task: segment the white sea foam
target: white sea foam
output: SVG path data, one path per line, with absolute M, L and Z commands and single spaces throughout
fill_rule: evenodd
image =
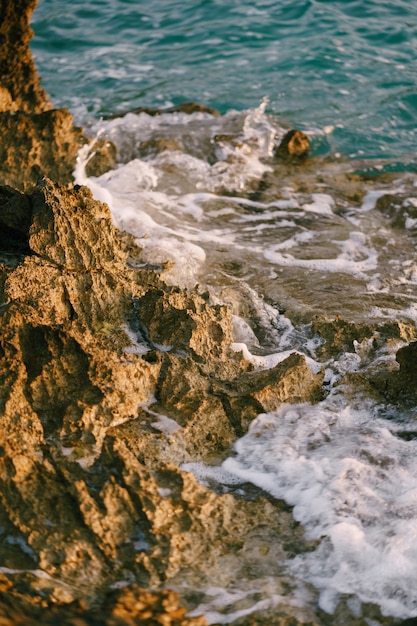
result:
M 287 359 L 292 354 L 300 354 L 306 359 L 307 363 L 313 372 L 316 373 L 320 370 L 322 366 L 311 358 L 299 351 L 295 350 L 288 350 L 266 355 L 256 355 L 251 353 L 245 343 L 232 343 L 230 347 L 234 352 L 241 352 L 246 360 L 258 369 L 270 369 Z
M 303 205 L 304 210 L 308 211 L 322 214 L 327 215 L 333 215 L 332 207 L 333 207 L 335 203 L 333 198 L 329 194 L 319 193 L 313 193 L 312 198 L 313 202 L 309 203 Z
M 316 406 L 305 404 L 280 407 L 278 411 L 260 416 L 252 423 L 249 433 L 235 444 L 236 457 L 227 459 L 216 475 L 226 482 L 238 478 L 255 484 L 292 505 L 294 517 L 304 525 L 308 537 L 321 541 L 315 552 L 300 555 L 288 565 L 292 573 L 313 584 L 320 590 L 320 604 L 325 611 L 332 612 L 341 594 L 352 594 L 364 602 L 378 602 L 383 613 L 403 618 L 417 615 L 417 594 L 415 584 L 417 573 L 417 460 L 417 440 L 405 441 L 394 434 L 400 427 L 378 417 L 377 407 L 360 409 L 344 405 L 340 398 L 334 397 Z
M 155 398 L 151 397 L 147 402 L 142 405 L 143 410 L 152 416 L 158 418 L 153 422 L 151 424 L 152 427 L 168 436 L 172 435 L 181 429 L 181 427 L 174 419 L 170 418 L 163 414 L 153 411 L 149 407 L 154 401 L 155 403 Z
M 414 218 L 405 216 L 405 232 L 390 227 L 390 216 L 375 210 L 377 200 L 385 194 L 403 190 L 397 183 L 392 189 L 372 187 L 359 206 L 349 206 L 319 184 L 309 194 L 284 183 L 263 201 L 258 199 L 258 183 L 270 169 L 273 140 L 285 132 L 265 116 L 265 104 L 258 108 L 217 118 L 205 113 L 160 115 L 153 118 L 145 113 L 97 123 L 90 132 L 117 144 L 119 162 L 116 168 L 97 178 L 86 176 L 85 168 L 89 147 L 81 150 L 75 174 L 77 183 L 88 185 L 98 199 L 109 204 L 115 225 L 132 233 L 141 249 L 142 263 L 157 264 L 167 282 L 193 288 L 197 283 L 211 287 L 212 300 L 229 304 L 233 311 L 234 350 L 239 351 L 257 369 L 271 368 L 295 352 L 304 355 L 313 372 L 325 366 L 325 382 L 328 389 L 347 373 L 361 370 L 366 360 L 366 341 L 355 345 L 355 351 L 323 364 L 316 362 L 316 350 L 321 341 L 277 311 L 304 301 L 304 293 L 317 293 L 312 305 L 325 311 L 328 294 L 349 318 L 351 293 L 358 300 L 369 298 L 363 306 L 369 319 L 405 320 L 417 322 Z M 235 485 L 248 480 L 294 506 L 294 516 L 305 526 L 308 536 L 319 541 L 317 549 L 288 562 L 288 572 L 319 590 L 322 609 L 332 612 L 341 594 L 351 595 L 350 605 L 358 612 L 360 602 L 377 602 L 386 614 L 402 617 L 417 615 L 417 599 L 414 582 L 417 576 L 416 530 L 417 492 L 416 440 L 406 441 L 396 435 L 396 422 L 383 419 L 373 403 L 352 406 L 334 391 L 326 400 L 315 406 L 305 404 L 281 407 L 278 411 L 257 417 L 248 434 L 236 444 L 236 455 L 217 468 L 194 463 L 183 466 L 208 485 L 214 482 Z M 201 606 L 211 622 L 227 623 L 240 615 L 239 598 L 247 592 L 236 585 L 234 600 L 224 590 L 208 593 Z M 173 420 L 143 407 L 153 416 L 152 426 L 171 438 L 182 427 Z M 268 596 L 255 596 L 242 611 L 274 606 L 273 589 Z M 142 339 L 129 334 L 133 344 L 127 349 L 141 354 L 148 349 Z M 374 366 L 394 357 L 388 351 L 373 361 Z M 412 191 L 407 201 L 411 208 L 416 204 Z M 236 601 L 236 611 L 227 609 L 229 600 Z
M 89 158 L 89 149 L 85 147 L 80 152 L 74 175 L 77 183 L 89 186 L 96 198 L 109 204 L 115 225 L 136 235 L 145 262 L 167 264 L 164 276 L 169 282 L 192 287 L 198 282 L 206 257 L 205 247 L 216 243 L 220 246 L 236 244 L 232 230 L 210 224 L 216 213 L 207 208 L 220 200 L 219 189 L 244 189 L 251 180 L 258 179 L 269 169 L 260 159 L 270 153 L 274 131 L 267 119 L 262 106 L 246 114 L 232 113 L 221 126 L 214 116 L 202 113 L 161 115 L 155 118 L 145 114 L 129 114 L 122 118 L 98 123 L 91 131 L 96 133 L 97 140 L 103 137 L 116 143 L 121 161 L 116 168 L 97 178 L 87 176 L 85 168 Z M 152 156 L 139 156 L 139 147 L 146 140 L 157 140 L 161 137 L 179 140 L 182 149 L 164 150 Z M 233 207 L 243 199 L 224 198 L 217 216 L 233 212 Z M 207 151 L 212 150 L 214 142 L 218 161 L 211 165 L 206 159 Z M 230 131 L 223 139 L 213 139 L 216 131 Z
M 248 596 L 252 596 L 260 595 L 263 590 L 254 589 L 249 592 L 237 589 L 232 591 L 227 591 L 220 587 L 212 587 L 203 591 L 207 597 L 206 602 L 200 603 L 198 607 L 189 613 L 189 617 L 204 615 L 209 624 L 228 624 L 237 620 L 258 610 L 264 610 L 278 605 L 280 601 L 288 605 L 288 600 L 278 594 L 253 602 L 247 602 Z M 234 605 L 238 605 L 244 601 L 250 605 L 245 608 L 238 608 L 231 610 Z
M 374 232 L 381 226 L 368 220 L 379 197 L 403 190 L 398 184 L 391 189 L 373 189 L 366 194 L 360 207 L 350 207 L 341 219 L 335 198 L 318 187 L 309 194 L 298 192 L 288 184 L 281 187 L 277 198 L 264 202 L 247 197 L 270 168 L 274 142 L 285 132 L 265 114 L 266 101 L 258 107 L 244 112 L 232 112 L 219 118 L 206 113 L 174 113 L 155 116 L 130 113 L 121 118 L 96 122 L 89 130 L 92 135 L 115 143 L 118 151 L 118 165 L 98 178 L 86 176 L 85 168 L 90 147 L 81 148 L 75 172 L 76 183 L 88 185 L 96 197 L 109 205 L 116 225 L 136 236 L 145 263 L 161 265 L 167 282 L 191 288 L 202 283 L 211 287 L 211 263 L 226 264 L 237 255 L 250 259 L 255 275 L 268 267 L 295 268 L 318 274 L 347 274 L 364 283 L 363 289 L 373 293 L 388 293 L 392 284 L 403 285 L 415 283 L 414 273 L 402 271 L 402 257 L 394 267 L 381 266 L 381 251 L 374 243 Z M 405 217 L 409 232 L 415 231 L 413 218 Z M 389 234 L 380 231 L 390 246 Z M 322 227 L 310 227 L 312 222 Z M 410 194 L 409 205 L 414 201 Z

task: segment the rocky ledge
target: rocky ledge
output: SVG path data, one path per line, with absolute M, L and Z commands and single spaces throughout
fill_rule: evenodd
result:
M 73 187 L 71 174 L 79 147 L 87 141 L 66 110 L 53 110 L 41 88 L 27 44 L 30 38 L 29 19 L 36 0 L 3 0 L 0 4 L 0 130 L 0 229 L 0 542 L 0 622 L 6 626 L 31 623 L 123 626 L 129 624 L 204 625 L 204 617 L 187 617 L 184 605 L 170 587 L 182 588 L 189 607 L 198 603 L 199 589 L 226 584 L 238 576 L 274 575 L 283 597 L 291 592 L 291 581 L 279 576 L 280 562 L 311 547 L 287 506 L 251 488 L 219 493 L 200 485 L 192 475 L 179 469 L 187 461 L 219 462 L 258 413 L 275 409 L 283 402 L 316 401 L 322 397 L 323 372 L 313 373 L 302 355 L 294 354 L 270 370 L 256 371 L 240 354 L 231 350 L 231 313 L 227 307 L 210 304 L 210 295 L 167 286 L 156 271 L 142 267 L 139 251 L 128 236 L 114 229 L 108 207 L 94 199 L 88 189 Z M 377 329 L 317 318 L 314 329 L 325 341 L 324 357 L 353 348 L 353 341 L 412 337 L 412 331 L 395 325 Z M 399 371 L 372 372 L 367 380 L 354 381 L 356 385 L 368 385 L 375 393 L 399 400 L 405 384 L 412 402 L 417 394 L 415 374 L 416 343 L 398 352 Z M 328 624 L 328 617 L 284 603 L 272 613 L 262 612 L 239 620 L 238 624 Z

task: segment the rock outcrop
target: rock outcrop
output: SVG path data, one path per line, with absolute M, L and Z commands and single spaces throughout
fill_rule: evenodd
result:
M 32 189 L 44 174 L 64 184 L 72 182 L 72 175 L 78 150 L 86 141 L 81 130 L 73 125 L 72 115 L 66 109 L 54 110 L 45 91 L 41 88 L 38 74 L 29 47 L 32 32 L 29 26 L 30 17 L 37 3 L 37 0 L 1 0 L 0 6 L 0 184 L 12 186 L 22 190 Z
M 119 590 L 115 590 L 106 594 L 101 606 L 90 610 L 82 603 L 72 603 L 64 606 L 48 602 L 41 590 L 31 598 L 33 602 L 29 602 L 25 593 L 25 588 L 30 587 L 34 577 L 29 574 L 14 577 L 20 581 L 14 581 L 0 573 L 0 618 L 2 626 L 36 626 L 40 623 L 46 626 L 54 626 L 58 623 L 62 626 L 90 626 L 91 624 L 105 626 L 130 626 L 134 625 L 155 626 L 206 626 L 207 622 L 203 617 L 186 618 L 186 610 L 178 605 L 178 595 L 171 591 L 150 592 L 131 584 Z
M 227 307 L 210 305 L 209 297 L 166 286 L 155 272 L 129 268 L 129 254 L 141 254 L 130 247 L 130 241 L 114 229 L 107 206 L 94 200 L 87 188 L 67 189 L 45 178 L 30 195 L 2 187 L 2 224 L 9 229 L 9 247 L 3 250 L 0 353 L 0 451 L 0 516 L 5 548 L 5 566 L 11 570 L 41 571 L 48 581 L 46 596 L 55 602 L 96 602 L 110 586 L 126 579 L 157 587 L 179 577 L 193 584 L 210 584 L 233 563 L 229 576 L 239 565 L 239 556 L 256 531 L 261 538 L 263 528 L 274 528 L 275 541 L 285 555 L 305 543 L 290 514 L 262 498 L 249 503 L 230 494 L 217 495 L 198 484 L 192 476 L 177 469 L 183 461 L 222 458 L 258 411 L 275 409 L 282 401 L 305 400 L 320 393 L 322 375 L 312 373 L 301 356 L 295 354 L 269 372 L 256 371 L 231 349 L 231 316 Z M 32 594 L 39 584 L 36 574 L 29 588 Z M 207 565 L 202 575 L 201 562 Z
M 1 138 L 0 147 L 0 184 L 11 186 L 24 191 L 33 189 L 36 184 L 42 176 L 46 175 L 65 184 L 73 183 L 72 173 L 74 169 L 78 150 L 86 141 L 81 130 L 73 125 L 73 118 L 69 111 L 63 109 L 57 110 L 53 109 L 38 113 L 30 113 L 20 110 L 11 112 L 7 111 L 0 112 L 0 134 Z
M 40 86 L 39 76 L 29 48 L 29 43 L 33 33 L 29 26 L 31 16 L 37 4 L 37 0 L 17 0 L 13 2 L 8 0 L 3 0 L 0 4 L 0 111 L 13 112 L 20 111 L 31 114 L 38 114 L 52 108 L 46 93 Z

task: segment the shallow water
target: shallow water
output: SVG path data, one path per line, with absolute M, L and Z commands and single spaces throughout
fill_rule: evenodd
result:
M 376 602 L 383 614 L 403 618 L 417 616 L 416 490 L 417 486 L 416 439 L 400 437 L 398 432 L 415 432 L 415 409 L 400 411 L 339 382 L 345 373 L 364 373 L 380 365 L 395 368 L 395 351 L 414 335 L 377 347 L 367 340 L 355 343 L 352 351 L 331 358 L 320 355 L 322 340 L 313 333 L 311 323 L 318 315 L 332 321 L 337 315 L 355 323 L 403 322 L 415 329 L 417 318 L 417 177 L 414 151 L 417 96 L 415 72 L 417 11 L 411 2 L 318 1 L 198 2 L 191 8 L 175 1 L 146 3 L 112 0 L 83 4 L 41 0 L 32 22 L 37 36 L 32 45 L 46 86 L 57 105 L 70 107 L 91 138 L 114 142 L 118 152 L 116 167 L 99 177 L 87 177 L 88 147 L 81 151 L 75 174 L 77 183 L 89 185 L 95 196 L 109 204 L 116 225 L 132 233 L 142 251 L 141 264 L 159 268 L 168 283 L 210 290 L 212 301 L 228 303 L 234 316 L 234 344 L 259 368 L 271 367 L 294 350 L 305 354 L 312 369 L 325 368 L 327 396 L 320 404 L 286 406 L 256 419 L 247 435 L 236 443 L 235 454 L 220 467 L 186 466 L 202 480 L 227 485 L 250 481 L 276 497 L 286 499 L 318 548 L 286 563 L 288 575 L 295 582 L 293 605 L 316 604 L 331 614 L 340 598 L 348 599 L 353 614 L 360 614 L 361 603 Z M 208 589 L 195 612 L 203 611 L 211 622 L 227 623 L 257 608 L 275 607 L 281 601 L 273 571 L 265 578 L 229 581 L 221 587 Z M 313 158 L 300 166 L 275 159 L 274 149 L 290 125 L 305 129 L 311 141 Z M 186 100 L 199 100 L 219 108 L 223 115 L 171 113 L 154 117 L 144 113 L 104 120 L 98 116 L 139 106 L 166 106 Z

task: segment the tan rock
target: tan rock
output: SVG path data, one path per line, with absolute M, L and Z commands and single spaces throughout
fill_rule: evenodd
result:
M 0 110 L 11 110 L 5 107 L 9 102 L 12 108 L 30 113 L 40 113 L 51 108 L 47 94 L 40 86 L 40 81 L 29 47 L 29 43 L 33 33 L 29 26 L 31 16 L 38 0 L 2 0 L 0 8 L 0 65 L 1 69 L 0 84 Z
M 59 110 L 48 110 L 41 113 L 33 113 L 25 111 L 5 112 L 0 112 L 0 132 L 2 139 L 0 147 L 0 184 L 7 185 L 23 190 L 31 190 L 41 178 L 45 175 L 64 184 L 73 183 L 72 173 L 74 169 L 78 150 L 86 141 L 80 128 L 74 127 L 72 115 L 65 109 Z
M 71 601 L 101 602 L 105 588 L 120 580 L 133 578 L 143 585 L 163 585 L 172 580 L 190 585 L 228 583 L 249 558 L 255 570 L 278 576 L 280 559 L 287 558 L 296 544 L 303 550 L 302 530 L 294 523 L 289 512 L 260 498 L 251 503 L 228 494 L 220 496 L 198 484 L 193 476 L 177 468 L 183 460 L 222 458 L 258 411 L 274 409 L 280 402 L 315 396 L 322 379 L 312 374 L 302 357 L 295 355 L 269 372 L 251 372 L 251 366 L 231 350 L 231 314 L 227 307 L 211 306 L 208 296 L 167 286 L 152 272 L 128 268 L 125 241 L 113 228 L 108 208 L 93 199 L 86 189 L 71 190 L 44 180 L 30 196 L 11 195 L 19 211 L 29 202 L 31 222 L 23 228 L 30 254 L 16 258 L 6 274 L 0 345 L 0 409 L 0 520 L 26 547 L 26 556 L 12 552 L 7 557 L 11 569 L 23 558 L 50 577 L 45 597 L 62 605 Z M 275 534 L 275 553 L 266 558 L 264 530 Z M 168 433 L 157 424 L 161 418 L 169 422 Z M 32 593 L 38 583 L 36 579 L 28 586 Z M 202 579 L 201 562 L 207 565 Z

